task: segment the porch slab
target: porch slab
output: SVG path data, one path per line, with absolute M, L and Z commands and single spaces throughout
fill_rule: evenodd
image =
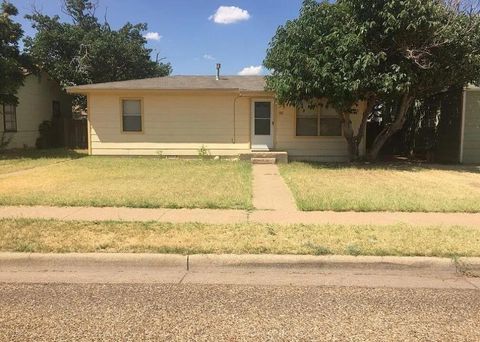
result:
M 276 159 L 274 158 L 252 158 L 251 160 L 252 164 L 276 164 Z
M 278 151 L 256 152 L 252 151 L 251 153 L 247 153 L 241 154 L 239 155 L 240 160 L 249 161 L 253 159 L 275 159 L 277 164 L 284 164 L 288 163 L 288 153 L 286 152 Z

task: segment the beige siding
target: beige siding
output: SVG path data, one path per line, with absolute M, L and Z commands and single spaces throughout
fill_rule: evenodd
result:
M 480 91 L 477 89 L 473 90 L 466 91 L 465 104 L 464 132 L 463 137 L 463 162 L 469 164 L 475 163 L 476 164 L 480 163 Z
M 41 122 L 52 119 L 52 101 L 61 101 L 61 113 L 71 113 L 71 104 L 70 97 L 61 90 L 58 83 L 49 78 L 47 74 L 43 72 L 39 75 L 30 75 L 26 77 L 24 84 L 19 90 L 17 94 L 19 103 L 16 109 L 17 125 L 17 132 L 6 133 L 13 138 L 8 148 L 34 147 L 37 138 L 39 134 L 38 129 Z M 3 106 L 0 106 L 0 132 L 4 131 L 3 116 Z
M 267 97 L 263 94 L 248 95 L 213 93 L 174 93 L 146 92 L 138 93 L 126 92 L 124 93 L 90 93 L 89 97 L 91 154 L 96 155 L 161 155 L 195 156 L 203 145 L 214 155 L 236 155 L 250 151 L 252 100 Z M 346 141 L 343 137 L 321 137 L 307 138 L 295 136 L 295 109 L 279 107 L 274 112 L 275 124 L 275 150 L 287 151 L 291 159 L 330 161 L 344 161 L 348 158 Z M 122 98 L 134 98 L 143 100 L 143 133 L 122 133 L 121 102 Z M 361 115 L 353 115 L 354 125 L 358 126 Z
M 249 136 L 249 99 L 240 97 L 234 94 L 175 94 L 146 93 L 142 94 L 123 96 L 119 94 L 89 94 L 89 101 L 91 128 L 91 141 L 92 155 L 153 155 L 157 154 L 170 155 L 197 155 L 200 148 L 204 145 L 212 155 L 235 155 L 248 151 L 250 147 Z M 121 98 L 141 98 L 143 102 L 143 133 L 123 133 L 121 125 Z
M 331 162 L 344 161 L 348 161 L 348 153 L 346 140 L 343 136 L 335 137 L 296 137 L 296 109 L 291 107 L 284 108 L 280 106 L 277 110 L 276 129 L 276 149 L 288 152 L 290 160 L 309 160 Z M 361 117 L 359 114 L 351 115 L 355 130 L 356 130 L 360 124 Z M 363 155 L 365 152 L 365 139 L 363 139 L 361 150 Z M 327 111 L 326 108 L 321 110 Z M 334 113 L 327 113 L 334 115 Z

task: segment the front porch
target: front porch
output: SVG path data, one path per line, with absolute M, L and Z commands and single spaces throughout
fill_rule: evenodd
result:
M 253 151 L 249 153 L 244 153 L 239 155 L 240 160 L 250 161 L 254 164 L 284 164 L 288 163 L 288 153 L 284 151 L 265 151 L 259 152 Z

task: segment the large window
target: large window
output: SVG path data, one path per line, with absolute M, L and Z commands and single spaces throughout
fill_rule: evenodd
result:
M 340 118 L 336 117 L 328 117 L 320 116 L 319 121 L 319 126 L 320 136 L 341 136 L 342 134 L 342 124 Z
M 137 100 L 130 99 L 128 100 L 122 100 L 122 123 L 124 132 L 142 132 L 142 105 L 141 100 Z
M 3 116 L 4 127 L 4 131 L 7 132 L 17 132 L 16 106 L 14 105 L 8 104 L 4 104 L 3 106 L 3 110 L 4 118 Z
M 296 136 L 318 136 L 318 112 L 314 109 L 298 109 L 297 113 L 296 124 Z
M 297 110 L 296 121 L 296 136 L 303 137 L 326 136 L 342 136 L 342 124 L 340 119 L 335 112 L 324 107 L 317 107 L 312 109 L 308 108 Z

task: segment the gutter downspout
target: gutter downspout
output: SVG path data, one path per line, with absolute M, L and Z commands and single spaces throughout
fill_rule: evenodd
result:
M 92 126 L 91 124 L 92 120 L 91 101 L 91 96 L 89 93 L 86 95 L 87 99 L 87 135 L 88 133 L 87 142 L 88 146 L 87 147 L 88 151 L 88 155 L 92 155 Z

